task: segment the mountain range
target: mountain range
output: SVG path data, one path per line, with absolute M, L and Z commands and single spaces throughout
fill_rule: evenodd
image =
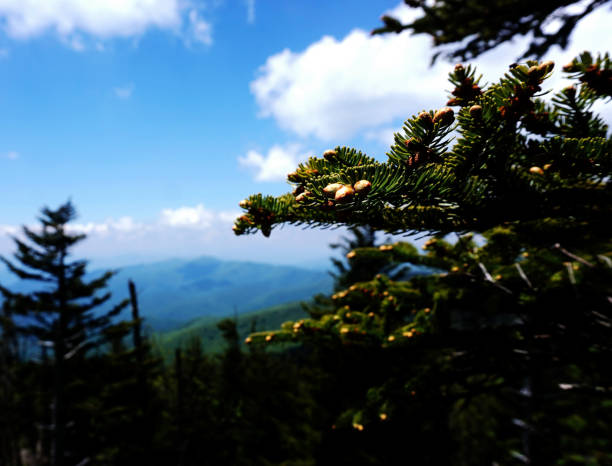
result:
M 327 272 L 289 266 L 237 261 L 225 261 L 211 257 L 201 257 L 193 260 L 176 259 L 153 263 L 122 267 L 108 284 L 115 302 L 128 297 L 128 279 L 133 280 L 136 286 L 141 314 L 147 325 L 157 332 L 175 329 L 205 317 L 216 317 L 237 315 L 285 303 L 310 299 L 315 293 L 326 293 L 332 290 L 333 280 Z

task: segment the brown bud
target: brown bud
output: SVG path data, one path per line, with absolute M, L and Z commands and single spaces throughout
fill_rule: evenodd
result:
M 353 188 L 350 186 L 346 185 L 336 191 L 335 196 L 335 201 L 340 202 L 349 202 L 351 201 L 353 197 L 355 192 Z
M 296 202 L 303 202 L 305 201 L 307 197 L 311 195 L 311 192 L 307 191 L 305 191 L 297 196 L 296 198 Z
M 530 168 L 529 171 L 531 174 L 542 175 L 544 174 L 544 172 L 541 167 L 536 166 L 534 166 Z
M 537 66 L 534 65 L 529 68 L 527 73 L 530 78 L 538 78 L 543 74 L 541 69 Z
M 577 90 L 575 86 L 572 85 L 565 88 L 564 88 L 562 92 L 567 96 L 571 98 L 573 98 L 576 94 Z
M 463 72 L 465 69 L 463 65 L 461 64 L 456 64 L 454 68 L 454 71 L 457 72 Z
M 371 182 L 367 180 L 359 180 L 361 181 L 357 181 L 354 185 L 354 191 L 360 194 L 367 194 L 371 191 L 372 186 Z
M 547 164 L 543 165 L 543 168 L 545 171 L 548 170 L 552 167 L 552 164 L 548 163 L 550 164 Z
M 554 62 L 549 60 L 549 61 L 544 62 L 537 67 L 543 72 L 541 73 L 545 74 L 550 73 L 553 69 L 555 65 Z
M 323 156 L 326 160 L 330 161 L 336 157 L 338 152 L 332 149 L 330 149 L 325 151 L 324 150 Z
M 475 119 L 480 119 L 482 115 L 482 107 L 479 105 L 474 105 L 470 107 L 469 112 L 471 117 Z
M 407 148 L 413 151 L 418 150 L 421 146 L 421 145 L 415 138 L 411 138 L 404 141 Z
M 292 172 L 287 175 L 287 177 L 288 181 L 293 182 L 297 182 L 301 179 L 300 178 L 297 172 Z
M 240 207 L 245 209 L 249 207 L 250 207 L 251 203 L 249 200 L 245 199 L 243 199 L 239 204 Z
M 563 71 L 568 72 L 575 72 L 580 71 L 580 69 L 578 65 L 573 62 L 571 62 L 562 67 Z
M 417 118 L 417 121 L 430 129 L 433 125 L 433 119 L 430 113 L 424 111 L 419 114 Z
M 444 107 L 436 112 L 433 118 L 433 123 L 439 123 L 444 126 L 450 125 L 454 120 L 454 111 L 448 107 Z
M 334 183 L 327 185 L 323 190 L 324 194 L 328 197 L 334 197 L 336 193 L 339 189 L 343 187 L 343 185 L 339 183 Z
M 447 101 L 446 105 L 451 106 L 456 106 L 461 105 L 459 99 L 455 98 L 452 98 Z

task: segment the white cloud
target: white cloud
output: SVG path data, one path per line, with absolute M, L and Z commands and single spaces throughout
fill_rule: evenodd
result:
M 132 96 L 134 88 L 133 82 L 124 86 L 117 87 L 113 88 L 113 90 L 116 96 L 121 99 L 128 99 Z
M 269 57 L 265 65 L 260 68 L 258 77 L 251 84 L 251 89 L 261 110 L 261 116 L 273 116 L 281 127 L 294 132 L 303 137 L 313 135 L 323 140 L 333 140 L 349 138 L 364 129 L 387 125 L 398 117 L 407 117 L 411 111 L 416 112 L 427 103 L 440 102 L 439 89 L 443 89 L 445 79 L 438 69 L 429 69 L 429 38 L 413 37 L 407 34 L 378 36 L 371 37 L 367 31 L 355 30 L 341 40 L 326 36 L 308 47 L 304 52 L 296 53 L 287 50 Z
M 371 140 L 376 141 L 385 146 L 391 146 L 394 142 L 394 133 L 400 131 L 396 128 L 387 127 L 389 128 L 381 128 L 367 131 L 364 135 L 366 140 Z
M 11 225 L 0 225 L 0 234 L 7 235 L 14 235 L 18 233 L 19 232 L 19 228 L 15 226 Z
M 412 8 L 407 6 L 402 2 L 392 9 L 385 12 L 385 14 L 399 20 L 403 24 L 408 24 L 410 23 L 422 15 L 422 12 L 420 8 Z
M 211 24 L 203 19 L 200 15 L 197 10 L 193 9 L 189 13 L 189 19 L 191 34 L 190 34 L 194 41 L 202 43 L 206 45 L 212 45 L 212 28 Z
M 124 216 L 117 219 L 110 218 L 103 222 L 89 222 L 84 224 L 80 223 L 74 223 L 67 226 L 68 231 L 87 234 L 88 235 L 92 234 L 105 235 L 116 233 L 128 233 L 141 231 L 149 227 L 143 223 L 137 222 L 130 216 Z
M 303 152 L 300 145 L 296 144 L 292 144 L 285 146 L 275 145 L 269 150 L 266 156 L 254 150 L 249 150 L 245 156 L 238 159 L 241 166 L 247 167 L 255 169 L 255 181 L 281 181 L 285 179 L 288 173 L 292 172 L 296 167 L 299 162 L 304 160 L 313 155 L 313 152 Z
M 77 35 L 74 35 L 70 37 L 65 39 L 65 41 L 69 47 L 78 52 L 83 52 L 86 48 L 85 44 L 81 36 Z
M 170 208 L 162 209 L 157 219 L 149 222 L 140 222 L 129 216 L 123 216 L 117 219 L 109 218 L 102 222 L 74 223 L 69 225 L 70 230 L 87 234 L 109 235 L 114 234 L 134 234 L 138 235 L 163 231 L 198 230 L 205 230 L 214 228 L 222 224 L 230 225 L 240 213 L 236 211 L 221 211 L 205 208 L 202 203 L 195 206 L 182 206 L 174 209 Z
M 246 5 L 247 9 L 247 21 L 250 25 L 255 23 L 255 0 L 245 0 Z
M 314 136 L 322 140 L 341 143 L 357 134 L 376 139 L 393 124 L 425 109 L 437 109 L 447 101 L 447 75 L 453 65 L 442 60 L 430 67 L 432 52 L 430 37 L 425 35 L 395 34 L 372 36 L 366 31 L 356 29 L 341 39 L 325 36 L 302 51 L 296 52 L 286 49 L 268 58 L 251 84 L 251 90 L 259 107 L 261 116 L 274 118 L 280 127 L 303 137 Z M 603 8 L 579 23 L 568 52 L 552 51 L 547 58 L 552 58 L 563 64 L 584 49 L 597 49 L 609 42 L 609 27 L 612 15 Z M 489 82 L 497 81 L 521 52 L 525 50 L 525 41 L 520 38 L 474 60 Z M 402 4 L 387 13 L 407 22 L 413 19 L 416 11 Z
M 216 215 L 213 211 L 203 208 L 205 207 L 201 204 L 194 207 L 182 207 L 175 209 L 166 209 L 162 210 L 160 224 L 171 227 L 181 227 L 200 228 L 205 229 L 210 227 L 215 219 Z
M 50 31 L 57 33 L 64 43 L 76 50 L 86 49 L 86 43 L 80 33 L 101 40 L 119 37 L 127 38 L 141 35 L 150 29 L 160 29 L 186 35 L 186 41 L 197 41 L 209 45 L 212 41 L 210 24 L 201 17 L 199 12 L 190 6 L 192 2 L 178 0 L 0 0 L 0 20 L 6 34 L 13 39 L 26 39 L 38 36 Z

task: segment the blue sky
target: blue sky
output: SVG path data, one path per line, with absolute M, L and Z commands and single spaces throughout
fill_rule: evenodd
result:
M 371 38 L 367 32 L 378 25 L 378 16 L 390 10 L 407 20 L 412 12 L 397 1 L 243 0 L 0 0 L 0 194 L 3 200 L 0 218 L 0 255 L 13 250 L 9 236 L 20 224 L 33 224 L 42 205 L 56 206 L 70 197 L 81 214 L 74 227 L 90 235 L 80 250 L 84 255 L 109 264 L 176 256 L 218 255 L 237 259 L 304 264 L 322 263 L 329 254 L 328 245 L 339 233 L 285 228 L 266 240 L 260 236 L 233 238 L 231 223 L 241 199 L 254 192 L 280 194 L 288 189 L 283 177 L 300 159 L 337 145 L 352 145 L 382 159 L 394 130 L 400 129 L 403 119 L 425 108 L 436 108 L 445 104 L 446 74 L 453 64 L 442 62 L 430 69 L 430 39 L 405 34 Z M 611 43 L 605 27 L 612 23 L 610 11 L 600 10 L 581 23 L 567 52 L 555 50 L 547 57 L 563 63 L 585 48 L 604 51 Z M 490 53 L 475 62 L 489 81 L 496 79 L 524 48 L 519 40 Z

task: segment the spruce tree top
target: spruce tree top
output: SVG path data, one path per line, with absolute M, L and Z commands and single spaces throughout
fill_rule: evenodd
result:
M 43 208 L 40 218 L 40 229 L 23 227 L 24 240 L 17 238 L 13 238 L 17 248 L 13 262 L 4 257 L 0 258 L 10 271 L 21 279 L 41 283 L 40 290 L 30 293 L 14 292 L 1 285 L 0 290 L 5 300 L 5 305 L 11 308 L 12 313 L 26 316 L 22 330 L 55 347 L 68 355 L 84 352 L 102 342 L 101 332 L 111 324 L 112 318 L 118 314 L 128 302 L 123 302 L 104 312 L 98 311 L 98 307 L 104 304 L 111 298 L 111 293 L 101 292 L 115 272 L 109 271 L 90 281 L 85 280 L 87 262 L 83 260 L 69 260 L 72 248 L 87 236 L 69 231 L 68 223 L 76 218 L 76 210 L 70 201 L 55 209 Z

